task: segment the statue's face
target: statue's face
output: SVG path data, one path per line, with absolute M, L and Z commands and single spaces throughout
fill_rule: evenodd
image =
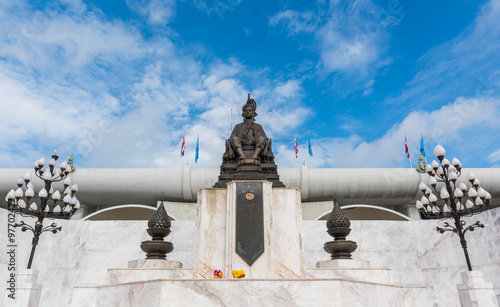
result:
M 243 114 L 242 114 L 244 118 L 253 118 L 255 115 L 255 113 L 252 107 L 250 106 L 246 106 L 243 110 Z

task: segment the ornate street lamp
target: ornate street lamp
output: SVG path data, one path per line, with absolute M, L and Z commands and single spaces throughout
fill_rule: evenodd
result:
M 470 261 L 467 249 L 467 243 L 465 239 L 465 233 L 479 227 L 484 229 L 485 225 L 479 221 L 467 227 L 465 221 L 461 217 L 478 214 L 489 208 L 491 197 L 490 193 L 479 186 L 480 182 L 473 173 L 469 173 L 467 178 L 471 185 L 469 188 L 463 182 L 457 185 L 457 178 L 461 176 L 462 165 L 458 159 L 453 158 L 451 162 L 444 157 L 446 152 L 442 145 L 437 145 L 434 150 L 434 155 L 439 159 L 440 163 L 434 160 L 425 168 L 429 176 L 428 184 L 433 188 L 429 188 L 424 182 L 420 183 L 419 188 L 424 194 L 421 199 L 416 201 L 416 206 L 419 210 L 424 218 L 429 219 L 454 219 L 454 226 L 445 221 L 443 227 L 436 227 L 437 231 L 441 233 L 448 231 L 454 232 L 459 236 L 461 245 L 463 249 L 469 271 L 473 271 Z M 438 191 L 437 186 L 438 182 L 445 183 Z
M 39 237 L 43 232 L 49 231 L 56 233 L 62 229 L 54 222 L 47 226 L 43 227 L 43 221 L 45 218 L 52 219 L 69 219 L 80 206 L 79 200 L 74 196 L 78 189 L 78 184 L 72 184 L 69 174 L 73 172 L 73 168 L 65 161 L 60 164 L 59 168 L 56 168 L 57 153 L 56 151 L 46 167 L 44 157 L 34 163 L 35 175 L 39 178 L 44 181 L 44 186 L 37 194 L 34 190 L 34 186 L 31 182 L 32 176 L 30 171 L 17 179 L 17 184 L 18 188 L 9 192 L 6 197 L 9 211 L 17 211 L 23 216 L 29 216 L 38 218 L 33 227 L 21 221 L 13 226 L 20 227 L 23 232 L 29 230 L 33 233 L 32 248 L 27 268 L 30 270 Z M 63 181 L 65 189 L 62 196 L 60 192 L 53 189 L 52 183 Z M 37 197 L 40 201 L 35 201 Z

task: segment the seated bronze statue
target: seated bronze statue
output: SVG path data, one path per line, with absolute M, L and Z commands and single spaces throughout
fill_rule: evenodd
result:
M 218 181 L 213 187 L 225 187 L 227 182 L 234 180 L 258 180 L 265 179 L 273 182 L 273 187 L 284 187 L 284 185 L 280 182 L 271 146 L 271 141 L 266 135 L 261 125 L 255 123 L 257 103 L 251 98 L 249 93 L 247 102 L 242 108 L 242 115 L 244 119 L 242 123 L 236 125 L 231 134 L 230 138 L 226 140 L 226 149 L 222 158 L 221 172 Z
M 255 100 L 251 98 L 249 93 L 247 102 L 242 108 L 242 115 L 244 118 L 243 122 L 235 126 L 230 137 L 226 142 L 226 150 L 225 157 L 231 159 L 237 156 L 238 160 L 253 159 L 257 159 L 263 162 L 264 158 L 275 158 L 270 149 L 270 141 L 265 134 L 264 130 L 260 124 L 255 123 L 255 117 L 257 116 L 256 109 L 257 106 Z M 245 150 L 248 154 L 245 154 Z

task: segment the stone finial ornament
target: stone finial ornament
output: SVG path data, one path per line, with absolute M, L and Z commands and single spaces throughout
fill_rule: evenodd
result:
M 173 244 L 170 242 L 164 241 L 164 238 L 170 234 L 171 221 L 165 208 L 162 200 L 159 207 L 151 217 L 148 222 L 148 227 L 147 232 L 152 238 L 152 240 L 146 241 L 141 242 L 141 249 L 147 253 L 146 259 L 166 259 L 166 254 L 170 253 L 173 249 Z
M 345 239 L 349 234 L 351 230 L 350 227 L 350 222 L 348 218 L 341 209 L 336 199 L 334 201 L 334 206 L 326 224 L 328 230 L 327 231 L 330 236 L 334 237 L 334 241 L 329 241 L 324 244 L 324 250 L 331 254 L 331 259 L 351 259 L 351 253 L 356 250 L 357 246 L 356 242 Z
M 147 230 L 150 235 L 153 236 L 154 241 L 154 237 L 153 233 L 157 234 L 156 233 L 158 228 L 167 230 L 169 232 L 164 236 L 162 238 L 166 236 L 170 233 L 171 223 L 170 219 L 162 201 L 160 205 L 153 215 L 151 217 L 148 222 L 148 230 Z

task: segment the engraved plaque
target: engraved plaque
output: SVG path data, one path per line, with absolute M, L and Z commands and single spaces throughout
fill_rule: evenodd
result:
M 262 183 L 243 183 L 238 182 L 236 185 L 236 252 L 248 265 L 252 265 L 264 251 L 264 234 L 263 211 L 263 200 Z

